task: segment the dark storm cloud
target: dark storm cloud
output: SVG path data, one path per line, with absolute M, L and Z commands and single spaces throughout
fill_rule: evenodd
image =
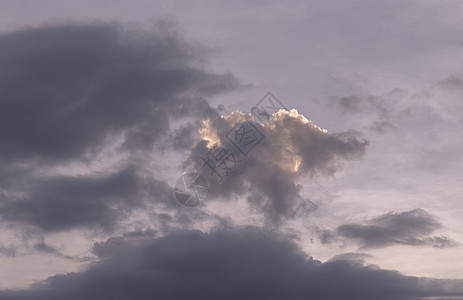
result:
M 3 221 L 32 225 L 46 231 L 67 230 L 78 226 L 111 231 L 119 220 L 133 208 L 143 206 L 142 194 L 163 202 L 170 192 L 168 185 L 154 178 L 141 178 L 142 166 L 134 165 L 116 173 L 98 172 L 84 176 L 59 175 L 47 177 L 49 167 L 77 161 L 88 162 L 109 144 L 118 144 L 118 151 L 130 151 L 171 148 L 181 150 L 192 144 L 193 132 L 189 126 L 173 132 L 169 124 L 184 117 L 191 119 L 218 116 L 205 98 L 240 86 L 232 74 L 217 74 L 206 71 L 204 67 L 209 50 L 185 39 L 175 25 L 168 22 L 160 22 L 148 29 L 111 23 L 94 23 L 88 24 L 71 23 L 28 28 L 0 34 L 0 178 L 0 216 Z
M 336 231 L 316 228 L 316 231 L 322 243 L 331 243 L 341 238 L 350 239 L 358 242 L 362 248 L 378 248 L 393 245 L 426 246 L 431 246 L 437 248 L 456 247 L 457 243 L 445 236 L 428 236 L 437 230 L 442 228 L 442 225 L 436 221 L 434 217 L 422 209 L 413 210 L 399 213 L 393 212 L 385 214 L 368 221 L 363 224 L 356 223 L 339 226 Z
M 110 139 L 122 135 L 126 149 L 146 149 L 151 147 L 155 141 L 169 129 L 169 116 L 174 114 L 177 119 L 183 115 L 201 114 L 214 112 L 203 98 L 238 86 L 236 79 L 230 74 L 221 75 L 208 73 L 199 67 L 203 60 L 200 47 L 187 43 L 173 26 L 162 24 L 149 30 L 130 28 L 115 24 L 97 23 L 84 25 L 71 23 L 62 25 L 55 25 L 24 29 L 2 34 L 0 38 L 0 138 L 1 142 L 0 159 L 13 160 L 36 158 L 52 162 L 80 157 L 97 149 Z
M 242 162 L 236 166 L 220 184 L 216 184 L 217 178 L 211 175 L 211 170 L 206 167 L 203 159 L 214 145 L 228 147 L 229 143 L 226 138 L 227 132 L 244 121 L 253 121 L 253 116 L 236 111 L 229 115 L 216 120 L 207 120 L 203 123 L 202 134 L 204 140 L 197 143 L 186 165 L 194 167 L 196 171 L 203 172 L 211 181 L 211 195 L 216 196 L 231 197 L 239 195 L 247 195 L 250 204 L 263 213 L 267 221 L 274 223 L 278 223 L 286 218 L 294 216 L 298 211 L 310 211 L 316 208 L 317 204 L 301 195 L 302 186 L 301 181 L 305 176 L 332 175 L 341 169 L 345 161 L 361 158 L 369 142 L 360 138 L 354 132 L 329 133 L 318 127 L 295 110 L 278 112 L 272 116 L 268 123 L 262 125 L 256 124 L 265 137 L 248 158 L 238 157 Z
M 428 296 L 453 296 L 462 294 L 461 281 L 432 280 L 401 275 L 396 272 L 365 266 L 357 259 L 338 257 L 325 263 L 312 259 L 294 245 L 269 233 L 264 233 L 254 228 L 232 231 L 216 231 L 209 234 L 193 231 L 176 232 L 158 239 L 113 237 L 104 242 L 95 244 L 93 250 L 102 260 L 82 272 L 54 276 L 36 285 L 30 290 L 0 292 L 0 299 L 164 299 L 168 300 L 185 299 L 295 299 L 352 299 L 363 300 L 380 299 L 395 300 L 418 299 Z

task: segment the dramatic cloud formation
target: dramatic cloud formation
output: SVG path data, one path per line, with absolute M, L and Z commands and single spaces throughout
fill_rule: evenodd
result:
M 299 183 L 304 176 L 332 175 L 341 168 L 345 160 L 358 159 L 364 154 L 368 142 L 360 139 L 352 132 L 330 133 L 318 127 L 295 110 L 287 111 L 281 110 L 272 116 L 268 122 L 262 125 L 254 124 L 265 137 L 255 148 L 248 158 L 240 157 L 244 162 L 233 165 L 233 169 L 221 183 L 212 186 L 212 195 L 228 197 L 250 193 L 249 203 L 263 212 L 269 222 L 276 223 L 285 218 L 293 216 L 299 210 L 304 209 L 313 210 L 317 205 L 300 194 L 302 187 Z M 198 143 L 192 153 L 188 163 L 193 166 L 196 171 L 204 173 L 213 183 L 218 181 L 214 176 L 214 170 L 206 168 L 203 157 L 215 147 L 228 148 L 232 147 L 226 137 L 231 134 L 235 134 L 234 128 L 238 131 L 242 122 L 255 122 L 252 115 L 236 111 L 231 114 L 216 120 L 207 120 L 203 122 L 202 134 L 203 140 Z
M 114 237 L 103 243 L 94 244 L 94 253 L 100 257 L 101 261 L 82 272 L 63 275 L 57 275 L 37 284 L 32 290 L 0 292 L 0 299 L 166 299 L 173 300 L 191 297 L 203 299 L 325 299 L 329 300 L 340 299 L 380 299 L 391 300 L 419 299 L 424 297 L 461 295 L 463 293 L 460 281 L 431 280 L 407 276 L 369 266 L 363 266 L 359 261 L 338 257 L 326 263 L 322 263 L 309 257 L 290 242 L 255 228 L 226 231 L 216 231 L 209 234 L 193 231 L 176 232 L 161 238 L 154 239 L 147 237 Z
M 434 217 L 422 209 L 416 209 L 400 213 L 393 212 L 385 214 L 368 221 L 363 224 L 346 224 L 338 227 L 336 231 L 317 229 L 316 230 L 322 243 L 330 243 L 335 241 L 341 237 L 358 241 L 362 249 L 369 248 L 376 248 L 394 245 L 427 246 L 438 248 L 453 247 L 458 244 L 445 236 L 427 236 L 438 229 L 442 228 L 442 225 L 436 221 Z
M 276 1 L 201 1 L 142 0 L 103 2 L 86 0 L 72 1 L 43 0 L 36 4 L 5 0 L 0 5 L 0 264 L 0 299 L 290 299 L 366 299 L 403 300 L 463 298 L 463 285 L 462 278 L 461 225 L 462 166 L 461 152 L 462 112 L 461 35 L 463 6 L 452 0 L 432 4 L 421 1 L 293 1 L 289 4 Z M 176 199 L 184 170 L 203 174 L 210 185 L 207 198 L 200 206 L 186 207 Z M 270 90 L 282 97 L 277 106 L 265 95 Z
M 238 82 L 231 74 L 211 74 L 202 68 L 205 49 L 186 41 L 174 25 L 161 22 L 149 30 L 110 23 L 72 24 L 54 25 L 18 30 L 0 35 L 0 68 L 2 72 L 0 83 L 0 160 L 2 167 L 0 174 L 0 186 L 4 188 L 0 212 L 3 221 L 32 225 L 47 231 L 67 230 L 76 227 L 86 227 L 111 231 L 117 220 L 134 207 L 141 207 L 143 194 L 149 194 L 158 200 L 169 193 L 167 184 L 152 178 L 148 180 L 140 175 L 140 167 L 120 165 L 115 171 L 100 171 L 94 174 L 75 176 L 52 171 L 50 176 L 49 168 L 74 162 L 90 162 L 108 146 L 116 146 L 117 151 L 127 153 L 152 149 L 157 141 L 159 149 L 169 147 L 179 149 L 187 147 L 193 133 L 190 129 L 170 130 L 171 118 L 218 116 L 204 98 L 238 87 Z

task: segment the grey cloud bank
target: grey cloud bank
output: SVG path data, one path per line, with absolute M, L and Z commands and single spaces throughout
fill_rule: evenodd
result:
M 434 280 L 401 275 L 396 272 L 382 270 L 372 266 L 364 266 L 358 262 L 339 258 L 323 263 L 309 257 L 291 242 L 256 228 L 214 231 L 208 234 L 197 231 L 180 231 L 155 239 L 147 237 L 130 238 L 116 237 L 94 245 L 93 251 L 102 260 L 81 272 L 54 276 L 36 285 L 30 290 L 0 292 L 0 299 L 154 299 L 167 299 L 171 300 L 191 298 L 199 299 L 328 299 L 380 299 L 395 300 L 422 299 L 433 296 L 455 296 L 462 295 L 462 281 Z

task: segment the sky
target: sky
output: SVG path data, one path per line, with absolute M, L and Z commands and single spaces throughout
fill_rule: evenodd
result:
M 463 120 L 463 4 L 459 1 L 368 1 L 364 0 L 292 1 L 135 1 L 0 0 L 0 299 L 337 299 L 463 299 L 463 187 Z

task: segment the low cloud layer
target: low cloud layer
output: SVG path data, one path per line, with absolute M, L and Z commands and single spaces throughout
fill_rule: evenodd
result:
M 407 276 L 370 266 L 364 266 L 358 262 L 339 257 L 325 263 L 312 259 L 290 242 L 255 228 L 236 230 L 216 231 L 209 234 L 193 231 L 176 232 L 161 238 L 154 239 L 147 237 L 114 237 L 105 242 L 94 244 L 93 252 L 102 260 L 81 272 L 54 276 L 36 285 L 30 290 L 0 292 L 1 299 L 140 299 L 164 299 L 173 300 L 191 297 L 203 299 L 309 299 L 373 299 L 396 300 L 421 299 L 425 297 L 462 295 L 461 282 L 448 280 L 433 280 Z

